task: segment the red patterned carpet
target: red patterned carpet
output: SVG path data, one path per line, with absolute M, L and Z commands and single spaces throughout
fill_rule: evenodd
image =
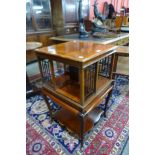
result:
M 27 123 L 26 126 L 26 132 L 27 130 L 26 137 L 27 139 L 26 140 L 27 144 L 26 145 L 27 155 L 58 155 L 58 154 L 54 149 L 48 142 L 48 141 L 45 140 L 35 129 L 30 126 L 31 125 Z
M 50 122 L 49 114 L 46 106 L 44 102 L 40 96 L 27 100 L 27 127 L 26 125 L 27 132 L 26 147 L 27 151 L 27 155 L 60 155 L 64 154 L 69 155 L 73 154 L 78 155 L 120 155 L 123 149 L 128 138 L 128 126 L 129 128 L 128 121 L 129 102 L 128 93 L 128 79 L 122 77 L 118 77 L 115 87 L 114 91 L 109 104 L 110 104 L 109 108 L 107 112 L 107 118 L 102 117 L 100 121 L 95 125 L 94 129 L 85 136 L 85 140 L 83 150 L 80 150 L 80 144 L 78 139 L 72 135 L 71 135 L 62 127 L 55 121 L 51 123 Z M 51 107 L 56 106 L 53 108 L 57 109 L 57 106 L 51 102 Z
M 127 95 L 125 99 L 123 100 L 112 114 L 110 118 L 106 121 L 104 125 L 101 123 L 100 125 L 100 129 L 95 137 L 86 149 L 85 152 L 85 154 L 94 155 L 114 155 L 121 151 L 122 147 L 119 147 L 125 143 L 122 142 L 126 140 L 126 135 L 128 132 L 128 99 Z

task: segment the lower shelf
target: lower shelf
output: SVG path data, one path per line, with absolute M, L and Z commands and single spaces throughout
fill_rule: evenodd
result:
M 81 125 L 81 121 L 79 116 L 74 114 L 63 108 L 60 111 L 55 114 L 55 118 L 58 122 L 66 127 L 70 132 L 74 132 L 75 133 L 80 137 L 80 133 L 81 129 L 80 130 Z M 98 122 L 100 118 L 102 113 L 104 112 L 99 109 L 100 108 L 96 108 L 90 112 L 84 119 L 84 134 L 91 130 L 96 122 Z
M 81 131 L 80 129 L 81 123 L 80 119 L 78 115 L 75 115 L 70 112 L 67 110 L 63 108 L 58 112 L 56 113 L 55 118 L 59 123 L 60 121 L 60 124 L 64 125 L 70 132 L 74 132 L 75 133 L 79 136 L 80 136 L 80 131 Z M 91 128 L 92 129 L 94 124 L 92 120 L 87 117 L 85 117 L 84 122 L 85 126 L 84 124 L 85 128 L 84 126 L 84 133 L 88 132 Z

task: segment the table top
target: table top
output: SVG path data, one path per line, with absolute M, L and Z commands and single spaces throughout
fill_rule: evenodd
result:
M 90 60 L 96 57 L 99 57 L 100 55 L 107 54 L 108 52 L 117 48 L 118 47 L 113 45 L 107 44 L 109 45 L 98 44 L 91 42 L 87 42 L 71 41 L 73 42 L 68 42 L 55 45 L 41 48 L 37 49 L 37 53 L 40 53 L 54 56 L 58 57 L 75 61 L 81 62 L 85 62 Z
M 61 36 L 53 37 L 49 38 L 52 40 L 63 41 L 75 41 L 73 40 L 80 41 L 87 41 L 97 43 L 104 44 L 108 44 L 112 43 L 121 39 L 128 38 L 129 36 L 129 34 L 127 33 L 121 32 L 120 34 L 116 34 L 113 38 L 111 37 L 109 37 L 108 33 L 106 38 L 106 36 L 105 36 L 101 38 L 99 38 L 93 37 L 90 33 L 88 38 L 79 38 L 79 34 L 76 33 L 76 34 L 65 35 Z
M 40 42 L 26 42 L 26 51 L 33 50 L 38 48 L 42 46 L 42 43 Z

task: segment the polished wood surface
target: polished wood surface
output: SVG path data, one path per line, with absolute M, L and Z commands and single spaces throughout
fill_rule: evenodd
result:
M 41 53 L 46 54 L 53 56 L 56 56 L 65 59 L 74 60 L 74 62 L 78 61 L 79 62 L 85 62 L 90 60 L 98 56 L 99 57 L 101 55 L 106 54 L 110 51 L 115 49 L 118 47 L 111 45 L 103 45 L 90 42 L 86 42 L 72 41 L 74 42 L 69 42 L 56 45 L 45 47 L 38 49 L 37 48 L 37 53 Z
M 61 88 L 57 88 L 56 91 L 61 94 L 73 100 L 78 103 L 80 102 L 80 90 L 79 92 L 80 88 L 80 85 L 76 83 L 72 82 L 68 81 L 70 82 L 64 84 Z
M 63 108 L 57 113 L 56 114 L 55 116 L 54 116 L 56 120 L 58 120 L 62 125 L 66 125 L 65 126 L 70 132 L 74 132 L 74 133 L 78 134 L 79 138 L 80 136 L 80 129 L 81 121 L 78 115 L 76 115 L 67 110 Z M 85 117 L 84 120 L 84 133 L 88 132 L 88 131 L 93 127 L 94 123 L 93 121 L 95 120 L 91 120 L 89 117 Z

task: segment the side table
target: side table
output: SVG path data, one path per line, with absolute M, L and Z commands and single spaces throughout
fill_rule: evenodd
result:
M 114 65 L 115 54 L 117 46 L 112 45 L 108 45 L 98 44 L 90 42 L 81 42 L 76 41 L 40 48 L 36 52 L 38 59 L 41 74 L 42 78 L 42 85 L 41 92 L 46 102 L 48 108 L 50 112 L 51 120 L 56 119 L 59 123 L 64 125 L 67 129 L 76 134 L 79 138 L 81 142 L 81 147 L 83 147 L 84 135 L 91 130 L 96 122 L 100 119 L 101 115 L 106 116 L 107 107 L 108 101 L 111 95 L 112 90 L 114 81 L 112 78 Z M 61 73 L 57 75 L 55 71 L 55 62 L 61 62 L 65 66 L 71 66 L 75 67 L 77 71 L 74 78 L 73 71 L 71 70 L 65 70 Z M 58 112 L 54 114 L 51 109 L 47 96 L 57 103 L 61 108 Z M 102 102 L 105 97 L 106 99 L 104 110 L 100 111 L 97 106 Z
M 33 63 L 37 61 L 37 58 L 34 50 L 42 46 L 42 43 L 40 42 L 26 42 L 26 65 L 32 64 Z M 31 83 L 30 82 L 29 78 L 26 72 L 26 95 L 27 97 L 31 95 L 35 94 L 36 90 L 35 92 L 34 89 Z

